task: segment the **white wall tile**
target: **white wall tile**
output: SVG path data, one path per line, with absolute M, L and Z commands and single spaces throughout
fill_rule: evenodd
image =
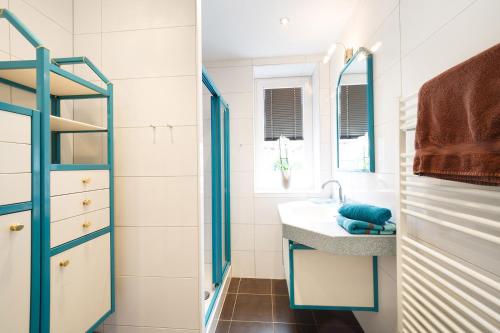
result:
M 253 196 L 253 172 L 241 172 L 231 171 L 231 195 L 242 196 Z
M 146 126 L 153 125 L 157 126 L 169 124 L 173 126 L 190 125 L 196 125 L 196 99 L 192 97 L 196 94 L 196 76 L 184 76 L 180 77 L 146 78 L 140 79 L 114 80 L 115 106 L 116 111 L 115 122 L 115 127 L 142 126 Z
M 236 118 L 246 118 L 253 119 L 253 93 L 246 92 L 248 93 L 224 93 L 224 98 L 229 105 L 230 109 L 230 115 L 231 119 Z
M 282 225 L 265 225 L 255 224 L 255 251 L 270 251 L 281 252 L 282 248 Z
M 233 276 L 238 277 L 242 277 L 255 278 L 255 258 L 254 251 L 232 251 L 231 259 L 232 263 Z
M 198 277 L 198 227 L 118 227 L 115 229 L 116 273 L 118 275 L 176 277 Z
M 396 150 L 395 143 L 398 139 L 397 126 L 397 122 L 387 122 L 377 126 L 375 126 L 376 139 L 375 137 L 375 163 L 377 172 L 384 173 L 390 173 L 394 174 L 396 171 L 397 158 L 397 154 Z
M 401 48 L 403 57 L 409 53 L 409 52 L 422 43 L 430 36 L 451 20 L 475 0 L 434 1 L 430 0 L 425 0 L 416 2 L 409 0 L 401 0 Z M 421 24 L 424 20 L 426 24 Z
M 231 249 L 235 251 L 249 251 L 253 250 L 254 246 L 254 224 L 233 224 L 231 227 Z
M 71 33 L 73 32 L 73 5 L 72 1 L 62 0 L 23 0 L 28 4 L 35 8 L 44 15 L 48 17 L 66 30 Z
M 232 119 L 230 123 L 230 127 L 231 145 L 254 145 L 254 135 L 253 120 L 245 118 L 246 119 Z
M 195 27 L 172 28 L 105 33 L 103 35 L 103 70 L 112 79 L 189 75 L 195 75 Z
M 9 8 L 35 35 L 42 42 L 44 46 L 50 49 L 50 55 L 52 58 L 57 57 L 67 57 L 73 55 L 73 36 L 71 32 L 66 30 L 60 25 L 55 22 L 50 18 L 41 14 L 38 10 L 21 0 L 11 0 L 9 3 Z M 35 59 L 35 50 L 32 45 L 27 42 L 23 36 L 19 34 L 15 28 L 10 29 L 11 52 L 13 56 L 23 59 Z
M 73 0 L 74 4 L 74 34 L 91 33 L 101 33 L 101 6 L 102 0 Z
M 282 252 L 268 252 L 256 251 L 255 255 L 256 269 L 256 278 L 263 278 L 284 279 L 284 271 L 282 259 Z
M 231 224 L 237 224 L 241 223 L 246 224 L 254 224 L 254 212 L 253 197 L 237 196 L 231 196 Z
M 243 67 L 236 67 L 214 68 L 207 68 L 208 73 L 214 82 L 216 82 L 218 88 L 222 93 L 224 95 L 230 93 L 253 93 L 253 72 L 252 67 L 248 66 Z
M 393 10 L 390 15 L 386 18 L 381 26 L 367 42 L 366 47 L 370 47 L 379 42 L 381 43 L 379 49 L 374 53 L 373 60 L 373 74 L 375 78 L 383 74 L 400 60 L 400 45 L 399 22 L 399 10 Z
M 304 198 L 293 198 L 259 197 L 255 197 L 254 201 L 255 211 L 255 224 L 272 224 L 281 225 L 281 222 L 278 211 L 278 204 L 302 199 Z
M 116 176 L 185 176 L 197 174 L 197 144 L 196 127 L 192 126 L 170 128 L 166 127 L 128 128 L 119 128 L 115 129 Z
M 0 56 L 2 61 L 6 60 L 10 60 L 10 54 L 9 29 L 9 25 L 10 25 L 7 20 L 1 20 L 0 23 L 0 51 L 4 52 L 5 53 Z M 1 0 L 0 3 L 1 8 L 8 8 L 8 0 Z
M 236 171 L 254 171 L 254 145 L 243 144 L 231 143 L 230 153 L 231 165 L 231 170 Z
M 198 329 L 200 326 L 199 319 L 198 280 L 191 278 L 136 277 L 128 276 L 126 277 L 120 276 L 116 278 L 116 312 L 107 323 L 118 325 L 123 325 L 178 328 Z
M 133 1 L 111 0 L 104 0 L 102 5 L 103 27 L 103 32 L 142 29 L 148 29 L 170 27 L 195 25 L 196 21 L 196 0 L 149 0 Z
M 194 177 L 116 177 L 115 184 L 116 226 L 194 226 L 198 225 L 197 200 L 197 179 Z

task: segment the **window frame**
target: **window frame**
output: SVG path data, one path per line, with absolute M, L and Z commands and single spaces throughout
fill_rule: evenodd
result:
M 255 79 L 254 130 L 254 192 L 259 194 L 270 193 L 316 193 L 318 190 L 319 168 L 319 108 L 314 106 L 314 99 L 319 98 L 319 94 L 314 87 L 314 77 L 312 76 L 297 76 L 266 78 L 261 78 Z M 305 160 L 308 161 L 307 169 L 310 169 L 312 176 L 311 185 L 306 188 L 294 188 L 293 183 L 291 188 L 287 189 L 278 186 L 272 187 L 264 187 L 259 185 L 259 163 L 261 159 L 258 154 L 262 155 L 265 150 L 266 145 L 277 141 L 265 141 L 265 102 L 264 89 L 288 88 L 297 87 L 302 88 L 303 103 L 302 110 L 303 114 L 302 118 L 303 124 L 303 140 L 293 140 L 296 141 L 304 141 L 306 156 Z

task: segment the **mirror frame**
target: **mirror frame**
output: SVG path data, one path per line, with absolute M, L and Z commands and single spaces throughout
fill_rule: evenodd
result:
M 374 126 L 374 104 L 373 81 L 373 55 L 369 50 L 363 47 L 360 47 L 344 66 L 339 75 L 336 90 L 336 111 L 337 133 L 336 135 L 337 169 L 341 171 L 362 172 L 368 172 L 375 173 L 375 149 Z M 359 56 L 364 56 L 367 64 L 367 98 L 368 134 L 369 156 L 370 160 L 369 165 L 369 169 L 355 169 L 349 170 L 340 168 L 339 140 L 340 128 L 340 114 L 339 105 L 340 83 L 343 75 L 350 65 L 357 60 Z

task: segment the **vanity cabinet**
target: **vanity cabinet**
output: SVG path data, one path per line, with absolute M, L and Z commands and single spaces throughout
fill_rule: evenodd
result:
M 318 250 L 283 238 L 283 262 L 290 298 L 291 307 L 297 309 L 325 309 L 359 311 L 378 311 L 377 278 L 377 257 L 367 256 L 355 256 L 337 255 Z

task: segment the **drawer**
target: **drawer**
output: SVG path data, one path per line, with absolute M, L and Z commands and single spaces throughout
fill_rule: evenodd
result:
M 16 143 L 20 143 L 31 144 L 31 117 L 14 113 L 3 111 L 0 110 L 0 141 L 5 142 Z
M 31 173 L 31 145 L 23 144 L 10 143 L 0 142 L 0 173 Z
M 31 201 L 31 173 L 21 173 L 17 174 L 0 174 L 0 205 L 4 205 L 16 203 L 25 202 Z
M 0 312 L 0 332 L 29 333 L 30 309 L 30 301 L 31 241 L 31 211 L 9 214 L 0 216 Z M 15 231 L 11 231 L 10 226 L 18 224 L 24 226 L 23 230 Z
M 51 197 L 51 205 L 50 209 L 51 213 L 51 222 L 65 219 L 109 207 L 109 192 L 108 188 L 103 190 L 100 190 L 76 193 Z
M 86 331 L 111 309 L 110 259 L 110 237 L 108 233 L 52 257 L 50 261 L 50 333 L 82 333 Z
M 70 218 L 54 222 L 51 223 L 51 248 L 65 243 L 93 232 L 109 226 L 110 222 L 110 212 L 109 208 L 103 209 L 87 213 Z
M 109 188 L 109 174 L 108 170 L 80 170 L 76 171 L 51 171 L 51 196 L 58 195 L 103 189 Z

